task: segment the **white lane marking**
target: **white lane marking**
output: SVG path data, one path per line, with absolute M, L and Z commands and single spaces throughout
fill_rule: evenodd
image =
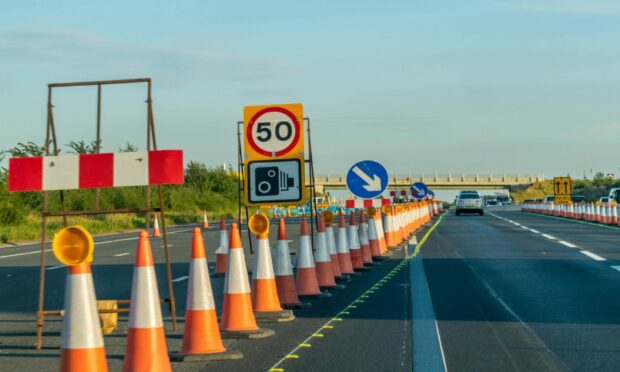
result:
M 620 271 L 620 266 L 616 265 L 612 265 L 611 268 L 616 269 L 614 270 Z
M 514 222 L 512 223 L 516 226 L 520 226 L 522 225 L 516 222 Z
M 583 250 L 579 252 L 597 261 L 606 261 L 606 259 L 591 252 L 586 250 Z
M 555 238 L 555 237 L 548 234 L 544 234 L 540 235 L 551 240 L 557 240 L 557 238 Z
M 560 240 L 557 242 L 571 248 L 578 248 L 578 246 L 573 244 L 573 243 L 568 242 L 566 241 Z
M 188 279 L 190 277 L 188 276 L 183 276 L 172 280 L 172 282 L 180 282 Z
M 525 226 L 519 226 L 522 228 L 526 230 L 530 230 L 530 228 Z
M 122 253 L 114 255 L 114 257 L 119 257 L 124 256 L 132 254 L 128 252 L 126 253 Z
M 530 228 L 530 230 L 531 232 L 536 234 L 540 234 L 541 233 L 537 230 L 533 229 Z
M 137 237 L 132 237 L 130 238 L 125 238 L 106 241 L 100 242 L 95 242 L 95 246 L 100 245 L 118 242 L 125 241 L 133 240 L 137 240 L 139 238 Z M 16 257 L 25 255 L 36 254 L 42 252 L 39 250 L 34 250 L 36 251 L 18 253 L 4 256 L 0 256 L 0 260 L 1 259 Z M 181 230 L 177 230 L 172 232 L 168 232 L 168 235 L 170 235 L 183 232 L 191 231 L 194 229 L 183 229 Z M 51 249 L 46 249 L 45 252 L 49 252 L 53 250 Z
M 58 269 L 65 267 L 65 265 L 60 265 L 58 266 L 54 266 L 46 268 L 47 271 Z

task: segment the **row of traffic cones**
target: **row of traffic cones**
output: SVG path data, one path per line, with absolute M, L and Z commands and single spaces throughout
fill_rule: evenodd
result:
M 617 207 L 616 203 L 582 203 L 558 204 L 552 203 L 525 203 L 522 207 L 522 211 L 526 212 L 542 214 L 553 216 L 586 221 L 603 224 L 620 226 Z
M 300 297 L 330 297 L 329 293 L 321 290 L 345 288 L 336 281 L 347 281 L 359 271 L 366 270 L 387 254 L 389 246 L 383 235 L 383 224 L 379 210 L 366 222 L 364 214 L 360 211 L 359 215 L 353 211 L 346 226 L 344 214 L 339 215 L 337 240 L 331 223 L 327 224 L 323 215 L 319 215 L 316 249 L 313 255 L 306 217 L 302 217 L 296 267 L 297 277 L 295 282 L 284 220 L 279 220 L 275 271 L 273 267 L 267 232 L 259 235 L 251 286 L 249 282 L 238 224 L 232 223 L 229 235 L 225 234 L 225 221 L 220 221 L 220 245 L 216 254 L 218 263 L 224 267 L 225 282 L 221 318 L 218 322 L 202 234 L 199 227 L 193 230 L 183 342 L 180 352 L 169 354 L 164 331 L 159 296 L 150 243 L 146 231 L 140 232 L 134 269 L 124 367 L 123 371 L 171 371 L 170 360 L 190 361 L 195 360 L 234 359 L 242 357 L 240 352 L 227 350 L 221 338 L 260 338 L 274 335 L 273 330 L 260 328 L 256 321 L 294 321 L 292 312 L 281 307 L 303 308 L 309 305 L 300 302 Z M 94 287 L 89 262 L 69 267 L 65 292 L 65 316 L 62 333 L 61 371 L 108 371 L 102 332 L 99 324 Z M 393 233 L 403 237 L 424 223 L 423 217 L 435 214 L 430 206 L 424 213 L 414 216 L 410 207 L 395 208 L 386 214 L 386 220 L 396 228 Z

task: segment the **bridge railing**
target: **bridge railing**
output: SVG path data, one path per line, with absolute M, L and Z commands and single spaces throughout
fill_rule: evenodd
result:
M 412 174 L 408 175 L 394 175 L 390 177 L 390 184 L 410 184 L 416 182 L 422 182 L 430 184 L 469 184 L 473 183 L 482 184 L 523 184 L 544 181 L 545 179 L 544 174 L 418 174 Z M 346 184 L 346 175 L 318 175 L 315 179 L 318 184 Z

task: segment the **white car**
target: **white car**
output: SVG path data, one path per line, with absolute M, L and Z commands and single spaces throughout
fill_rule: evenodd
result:
M 458 195 L 458 200 L 456 204 L 456 210 L 455 212 L 458 217 L 462 213 L 476 213 L 482 216 L 484 214 L 483 209 L 483 204 L 482 199 L 478 192 L 474 191 L 463 191 Z

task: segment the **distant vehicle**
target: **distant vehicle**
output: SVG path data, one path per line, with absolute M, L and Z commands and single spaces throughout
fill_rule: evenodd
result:
M 607 206 L 608 205 L 610 200 L 609 197 L 602 197 L 598 200 L 598 204 L 603 206 Z
M 527 198 L 529 199 L 525 199 L 524 198 L 523 203 L 527 204 L 528 203 L 532 203 L 536 202 L 536 199 L 531 199 Z
M 534 201 L 538 203 L 542 203 L 543 201 L 543 199 L 534 199 Z
M 482 216 L 484 214 L 483 210 L 483 206 L 482 199 L 478 192 L 467 191 L 463 191 L 459 194 L 456 206 L 456 215 L 458 216 L 462 213 L 476 213 Z
M 498 205 L 498 201 L 496 196 L 494 195 L 484 195 L 483 197 L 482 195 L 483 203 L 485 206 L 492 205 Z
M 610 191 L 608 196 L 609 200 L 614 201 L 617 203 L 620 203 L 620 188 L 612 188 Z
M 584 202 L 586 201 L 584 196 L 580 195 L 572 195 L 571 198 L 571 202 L 575 203 L 579 203 Z
M 542 202 L 546 204 L 550 203 L 554 201 L 555 197 L 551 195 L 549 195 L 545 196 L 542 200 Z
M 497 197 L 497 201 L 499 205 L 510 205 L 512 204 L 512 200 L 510 197 L 510 196 L 505 195 L 501 195 Z

